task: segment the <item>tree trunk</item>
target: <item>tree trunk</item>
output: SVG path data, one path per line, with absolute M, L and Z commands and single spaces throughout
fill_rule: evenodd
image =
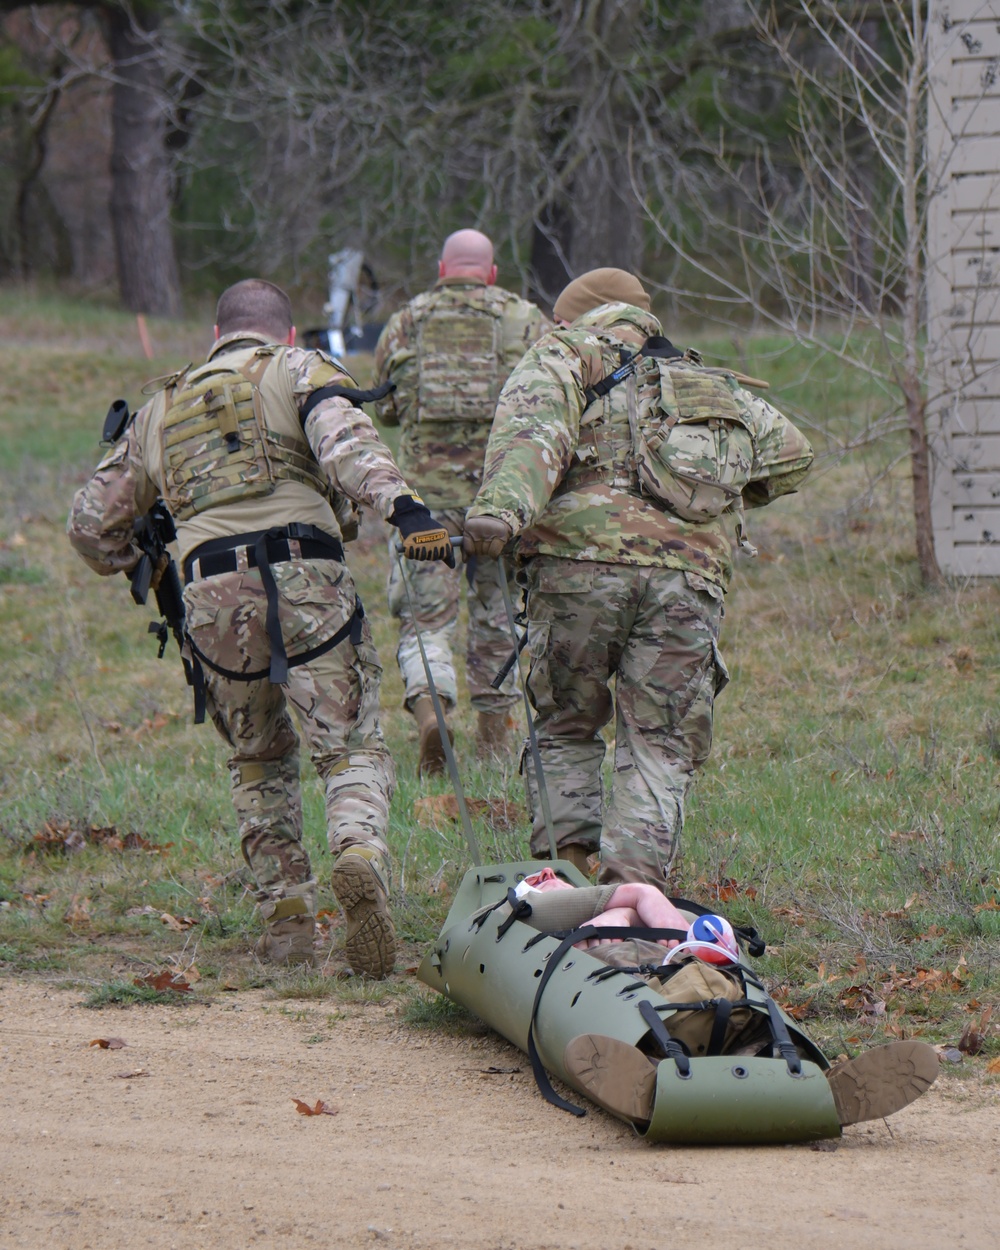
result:
M 164 71 L 155 34 L 159 20 L 154 8 L 146 7 L 134 16 L 118 6 L 107 5 L 102 12 L 106 37 L 116 73 L 112 97 L 112 218 L 122 302 L 133 311 L 173 317 L 181 312 L 180 284 L 170 220 L 171 180 L 165 143 L 167 124 Z
M 637 0 L 590 0 L 584 6 L 579 38 L 583 48 L 580 69 L 583 88 L 577 123 L 581 158 L 572 183 L 573 189 L 568 207 L 572 222 L 572 267 L 576 275 L 606 265 L 634 272 L 641 262 L 639 207 L 631 183 L 628 148 L 632 106 L 623 84 L 639 7 Z

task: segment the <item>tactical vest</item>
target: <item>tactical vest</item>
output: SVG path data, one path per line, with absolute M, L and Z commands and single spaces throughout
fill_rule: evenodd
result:
M 416 333 L 416 358 L 418 370 L 416 416 L 417 422 L 492 422 L 505 374 L 503 363 L 503 305 L 490 296 L 488 287 L 462 291 L 462 303 L 454 303 L 455 289 L 446 287 L 431 292 L 414 303 L 412 314 Z
M 267 413 L 285 411 L 298 416 L 283 350 L 279 346 L 263 345 L 249 353 L 236 349 L 172 380 L 165 389 L 165 413 L 161 429 L 163 461 L 163 495 L 174 520 L 182 521 L 209 509 L 271 494 L 280 480 L 298 481 L 329 499 L 331 489 L 303 434 L 282 433 L 268 425 Z
M 583 413 L 576 461 L 561 483 L 564 491 L 599 481 L 657 501 L 685 520 L 700 523 L 710 522 L 739 501 L 751 474 L 755 449 L 752 417 L 737 397 L 738 386 L 732 375 L 707 371 L 689 357 L 641 357 L 634 371 L 593 398 Z M 610 366 L 605 381 L 620 367 L 620 343 L 613 336 L 594 331 L 604 348 L 603 357 Z

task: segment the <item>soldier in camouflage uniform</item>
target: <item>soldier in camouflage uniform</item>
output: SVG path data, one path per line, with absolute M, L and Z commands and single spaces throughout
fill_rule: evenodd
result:
M 664 338 L 639 280 L 621 270 L 603 269 L 583 275 L 567 286 L 554 307 L 559 327 L 529 351 L 503 388 L 487 452 L 483 485 L 466 517 L 466 550 L 482 558 L 497 557 L 513 534 L 528 596 L 529 686 L 559 856 L 585 869 L 588 855 L 600 850 L 602 882 L 648 881 L 662 888 L 677 855 L 686 791 L 711 747 L 714 700 L 729 678 L 717 645 L 725 595 L 733 570 L 732 544 L 742 539 L 743 511 L 797 488 L 814 458 L 806 439 L 779 412 L 726 376 L 724 385 L 752 453 L 743 465 L 745 485 L 714 519 L 693 522 L 650 496 L 642 486 L 633 430 L 638 413 L 662 392 L 658 360 L 645 361 L 630 382 L 594 392 L 653 336 L 670 358 L 670 377 L 696 386 L 714 371 L 702 370 L 696 353 L 679 354 Z M 600 775 L 606 748 L 600 732 L 616 711 L 614 782 L 605 804 Z M 528 792 L 534 815 L 532 853 L 547 858 L 545 830 L 529 769 Z
M 205 364 L 152 384 L 152 396 L 74 499 L 68 523 L 70 541 L 90 567 L 103 575 L 133 570 L 140 556 L 132 525 L 161 496 L 175 522 L 183 569 L 187 653 L 203 680 L 206 708 L 233 753 L 228 763 L 243 853 L 255 877 L 265 930 L 256 953 L 276 963 L 310 963 L 313 958 L 317 886 L 302 839 L 298 738 L 288 712 L 293 707 L 325 789 L 329 847 L 335 858 L 333 889 L 347 917 L 347 957 L 355 972 L 382 978 L 392 970 L 396 939 L 388 909 L 388 850 L 385 839 L 395 773 L 378 723 L 379 662 L 344 556 L 338 519 L 345 498 L 367 504 L 398 528 L 405 548 L 414 558 L 451 559 L 447 533 L 415 495 L 359 405 L 359 394 L 339 363 L 319 352 L 297 349 L 289 298 L 269 282 L 251 279 L 229 288 L 219 300 L 215 343 Z
M 394 382 L 397 389 L 376 406 L 382 423 L 401 426 L 400 467 L 452 534 L 461 535 L 465 513 L 480 483 L 487 438 L 502 384 L 528 347 L 549 327 L 536 306 L 495 285 L 497 271 L 491 241 L 476 230 L 462 230 L 448 237 L 442 251 L 437 285 L 409 302 L 389 320 L 377 344 L 375 358 L 377 378 Z M 490 683 L 510 651 L 510 638 L 495 561 L 474 563 L 465 569 L 470 590 L 468 601 L 467 680 L 473 708 L 477 711 L 477 750 L 482 758 L 504 747 L 517 694 L 511 676 L 498 692 Z M 422 578 L 408 578 L 413 604 L 435 685 L 445 706 L 454 706 L 458 690 L 451 651 L 458 619 L 461 573 L 438 564 Z M 415 714 L 420 735 L 420 772 L 432 775 L 443 771 L 444 756 L 415 632 L 400 561 L 392 551 L 388 587 L 389 610 L 401 623 L 397 658 L 404 680 L 406 706 Z

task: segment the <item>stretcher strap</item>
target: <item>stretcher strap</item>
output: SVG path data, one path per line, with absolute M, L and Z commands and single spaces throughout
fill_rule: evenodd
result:
M 683 1079 L 690 1078 L 690 1059 L 681 1042 L 671 1037 L 667 1028 L 653 1004 L 643 999 L 639 1004 L 639 1012 L 643 1019 L 647 1023 L 665 1058 L 671 1059 L 675 1062 L 679 1076 Z

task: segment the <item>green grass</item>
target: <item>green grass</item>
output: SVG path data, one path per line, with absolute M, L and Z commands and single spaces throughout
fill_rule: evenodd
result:
M 954 1042 L 976 1008 L 1000 997 L 999 616 L 992 582 L 922 590 L 915 561 L 905 472 L 882 473 L 902 446 L 891 437 L 861 458 L 825 454 L 803 492 L 749 516 L 758 560 L 740 559 L 721 642 L 734 680 L 718 702 L 714 751 L 691 796 L 683 841 L 678 890 L 756 924 L 769 942 L 762 972 L 830 1049 L 907 1032 Z M 133 606 L 122 578 L 98 579 L 71 553 L 63 533 L 69 499 L 97 461 L 103 411 L 118 394 L 137 405 L 142 381 L 197 356 L 204 338 L 198 325 L 151 325 L 157 360 L 141 357 L 133 318 L 107 307 L 0 291 L 0 324 L 10 348 L 0 394 L 0 970 L 87 985 L 116 985 L 122 964 L 198 969 L 197 996 L 261 985 L 278 1001 L 319 1000 L 334 1008 L 399 1003 L 406 1022 L 441 1027 L 456 1011 L 404 978 L 374 989 L 343 978 L 342 929 L 331 927 L 322 971 L 288 975 L 261 970 L 249 953 L 256 933 L 250 881 L 239 854 L 221 741 L 190 723 L 190 700 L 174 653 L 157 662 L 146 611 Z M 450 790 L 446 781 L 418 782 L 414 725 L 402 710 L 393 629 L 384 609 L 384 529 L 370 515 L 349 555 L 385 666 L 382 724 L 399 773 L 390 831 L 402 968 L 413 968 L 440 926 L 469 857 L 458 827 L 426 828 L 414 814 L 417 799 Z M 752 340 L 702 345 L 774 383 L 773 400 L 824 418 L 816 445 L 825 453 L 869 425 L 884 405 L 880 393 L 788 342 Z M 473 716 L 464 706 L 456 715 L 457 745 L 468 792 L 483 797 L 522 793 L 513 760 L 502 773 L 472 763 Z M 305 840 L 322 883 L 330 880 L 320 788 L 304 766 Z M 500 834 L 479 820 L 476 834 L 492 860 L 523 856 L 528 830 Z M 121 845 L 102 843 L 93 830 L 114 829 Z M 361 360 L 353 371 L 365 382 L 371 363 Z

